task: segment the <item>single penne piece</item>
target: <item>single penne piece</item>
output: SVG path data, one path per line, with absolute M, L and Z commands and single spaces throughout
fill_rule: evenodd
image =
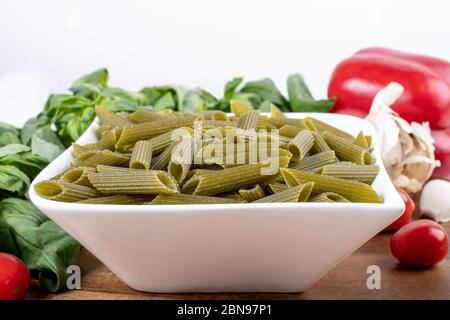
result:
M 143 169 L 134 169 L 127 167 L 119 167 L 107 165 L 97 165 L 96 167 L 96 171 L 100 173 L 116 173 L 114 172 L 123 173 L 132 173 L 138 174 L 146 171 Z
M 130 116 L 130 120 L 134 122 L 135 123 L 140 123 L 149 122 L 166 119 L 167 116 L 164 115 L 156 112 L 154 112 L 141 108 L 133 112 Z
M 130 121 L 116 113 L 114 113 L 110 111 L 105 107 L 100 105 L 96 107 L 96 113 L 99 119 L 100 119 L 100 124 L 109 126 L 113 128 L 116 127 L 123 128 L 134 124 Z
M 302 128 L 295 126 L 286 124 L 279 128 L 279 133 L 280 135 L 292 138 L 296 136 L 302 129 Z
M 315 131 L 321 133 L 325 131 L 327 131 L 333 133 L 333 134 L 345 139 L 352 141 L 356 138 L 355 137 L 348 133 L 332 126 L 322 121 L 316 119 L 314 118 L 308 117 L 304 119 L 307 126 L 311 131 Z
M 312 149 L 315 153 L 319 153 L 332 150 L 328 145 L 320 134 L 316 132 L 312 131 L 311 132 L 312 136 L 313 134 L 314 139 L 314 143 Z
M 158 112 L 158 113 L 169 118 L 183 118 L 184 116 L 184 114 L 180 112 L 172 110 L 173 109 L 165 109 Z
M 97 150 L 106 150 L 115 151 L 115 145 L 117 140 L 116 135 L 116 131 L 112 129 L 113 130 L 104 131 L 101 137 L 97 142 L 83 145 L 81 146 L 77 144 L 73 143 L 73 147 L 72 156 L 77 157 L 83 153 L 88 151 Z
M 283 111 L 278 108 L 275 104 L 270 104 L 271 116 L 272 118 L 285 119 L 287 118 L 283 112 Z
M 286 190 L 290 187 L 286 185 L 286 184 L 278 182 L 272 182 L 267 185 L 268 190 L 273 194 L 281 192 Z
M 184 181 L 193 163 L 193 136 L 185 137 L 174 147 L 171 156 L 168 166 L 168 173 L 173 177 L 180 183 Z
M 357 145 L 363 148 L 367 149 L 369 148 L 369 144 L 368 146 L 367 141 L 362 131 L 360 131 L 357 136 L 354 140 L 353 142 Z
M 208 128 L 227 127 L 236 127 L 238 126 L 238 122 L 236 121 L 232 121 L 214 120 L 204 120 L 203 123 L 202 122 L 204 128 Z
M 92 185 L 98 190 L 105 194 L 171 194 L 179 192 L 178 185 L 175 180 L 164 171 L 154 170 L 141 170 L 142 172 L 137 173 L 132 171 L 120 173 L 119 172 L 111 173 L 91 173 L 87 175 Z
M 172 138 L 173 130 L 144 141 L 148 141 L 152 146 L 152 149 L 153 155 L 157 155 L 164 151 L 173 142 Z M 181 129 L 192 134 L 194 132 L 192 128 L 186 127 L 181 128 Z
M 189 127 L 193 126 L 196 121 L 201 120 L 201 116 L 195 115 L 189 115 L 182 118 L 176 118 L 164 120 L 153 122 L 146 122 L 125 127 L 122 131 L 121 135 L 116 144 L 116 148 L 120 150 L 125 147 L 133 144 L 140 140 L 145 140 L 173 130 L 178 128 L 185 127 Z
M 135 169 L 150 169 L 150 166 L 152 158 L 152 144 L 147 141 L 145 141 L 141 140 L 136 143 L 133 148 L 129 164 L 130 168 Z
M 221 121 L 226 122 L 230 122 L 230 120 L 228 116 L 225 112 L 221 111 L 205 111 L 197 113 L 203 116 L 205 120 Z
M 352 163 L 350 164 L 343 164 L 339 162 L 338 163 L 325 165 L 320 171 L 320 174 L 344 179 L 348 179 L 362 182 L 370 185 L 374 180 L 378 174 L 380 169 L 378 165 L 357 165 Z
M 275 178 L 279 173 L 279 168 L 286 168 L 289 162 L 289 158 L 285 157 L 281 157 L 278 159 L 273 159 L 272 164 L 255 163 L 257 164 L 250 164 L 228 168 L 223 170 L 214 172 L 214 174 L 202 175 L 194 182 L 192 187 L 195 187 L 193 194 L 202 195 L 214 195 L 227 192 L 254 185 Z
M 91 187 L 86 186 L 62 181 L 47 180 L 39 182 L 35 185 L 35 189 L 37 193 L 46 198 L 52 200 L 66 202 L 74 202 L 80 200 L 97 197 L 101 195 L 101 193 L 95 189 Z
M 241 197 L 241 195 L 237 192 L 228 192 L 228 193 L 217 195 L 215 196 L 220 197 L 222 197 L 231 199 L 237 202 L 244 203 L 248 202 L 247 201 Z
M 363 148 L 344 138 L 338 136 L 328 131 L 324 131 L 322 135 L 327 144 L 335 151 L 337 157 L 341 160 L 346 161 L 350 161 L 356 164 L 363 165 L 367 164 L 371 164 L 373 160 L 371 154 L 367 149 Z
M 313 181 L 308 183 L 302 184 L 296 186 L 268 196 L 257 200 L 252 203 L 262 203 L 285 202 L 306 202 L 310 195 L 314 185 Z
M 244 130 L 252 129 L 256 129 L 257 127 L 260 116 L 260 114 L 259 110 L 251 110 L 241 116 L 238 123 L 238 127 Z
M 118 166 L 128 165 L 130 157 L 124 154 L 107 150 L 94 150 L 88 151 L 83 153 L 77 157 L 72 161 L 72 166 L 75 167 L 79 166 L 86 167 L 95 167 L 100 164 Z
M 119 194 L 121 195 L 113 195 L 94 198 L 76 201 L 76 203 L 93 204 L 103 204 L 126 205 L 140 205 L 144 203 L 152 200 L 153 195 L 147 195 L 143 196 L 139 195 L 138 196 L 134 195 L 125 195 Z
M 339 194 L 352 202 L 380 203 L 384 202 L 373 188 L 366 184 L 356 181 L 320 175 L 293 169 L 287 169 L 281 168 L 281 173 L 286 182 L 287 185 L 292 186 L 309 182 L 314 182 L 313 194 L 317 194 L 327 192 L 333 192 Z
M 230 109 L 233 114 L 237 117 L 241 116 L 248 112 L 252 110 L 251 106 L 250 106 L 241 100 L 236 99 L 232 99 L 230 102 Z
M 248 202 L 252 202 L 261 198 L 265 197 L 265 193 L 261 186 L 258 184 L 252 188 L 248 189 L 244 188 L 239 189 L 239 194 L 242 198 Z
M 150 169 L 155 170 L 166 170 L 168 166 L 171 159 L 171 155 L 173 150 L 179 142 L 175 141 L 174 141 L 159 155 L 153 159 L 151 164 Z
M 301 128 L 302 129 L 308 129 L 308 128 L 305 123 L 305 120 L 303 119 L 282 118 L 274 118 L 272 117 L 268 119 L 268 123 L 276 127 L 276 128 L 280 128 L 285 125 L 290 125 Z
M 314 143 L 314 138 L 310 131 L 306 130 L 301 130 L 288 144 L 288 150 L 292 155 L 292 161 L 297 162 L 301 161 L 309 151 L 312 147 Z
M 309 156 L 304 157 L 300 162 L 289 164 L 289 168 L 306 171 L 312 171 L 325 165 L 330 164 L 335 162 L 335 152 L 331 150 L 330 151 L 326 151 Z
M 365 135 L 366 142 L 368 146 L 369 149 L 372 145 L 372 136 L 368 135 Z
M 326 193 L 321 193 L 310 198 L 309 201 L 312 202 L 347 202 L 345 203 L 351 202 L 342 196 L 336 193 L 330 192 L 324 192 Z
M 88 186 L 92 186 L 89 181 L 88 176 L 87 178 L 88 173 L 94 172 L 97 170 L 93 167 L 75 167 L 77 168 L 72 168 L 63 173 L 61 177 L 60 176 L 59 181 L 67 182 L 76 184 Z
M 218 197 L 207 196 L 203 196 L 187 194 L 177 194 L 173 195 L 158 195 L 154 200 L 149 203 L 151 205 L 163 205 L 186 204 L 222 204 L 235 203 L 239 203 L 241 202 L 230 198 Z
M 101 138 L 104 133 L 110 130 L 111 130 L 115 128 L 109 125 L 100 124 L 96 130 L 95 134 L 96 132 L 97 137 Z

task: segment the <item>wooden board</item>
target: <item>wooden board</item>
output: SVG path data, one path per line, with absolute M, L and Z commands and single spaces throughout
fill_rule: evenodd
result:
M 37 287 L 32 287 L 26 299 L 450 299 L 450 257 L 438 265 L 430 269 L 411 268 L 401 267 L 391 255 L 389 246 L 391 234 L 380 234 L 368 242 L 326 275 L 311 288 L 304 293 L 292 294 L 157 294 L 137 292 L 126 285 L 85 249 L 81 252 L 80 261 L 80 267 L 83 273 L 81 290 L 70 290 L 57 294 L 47 294 L 41 289 Z M 367 267 L 371 265 L 378 265 L 381 270 L 381 290 L 368 290 L 366 283 L 368 276 Z M 450 224 L 444 225 L 449 233 Z

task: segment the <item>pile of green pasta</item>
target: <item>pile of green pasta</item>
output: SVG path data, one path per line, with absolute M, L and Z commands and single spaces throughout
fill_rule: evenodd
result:
M 379 167 L 373 164 L 371 153 L 371 137 L 361 132 L 355 137 L 314 118 L 296 119 L 288 118 L 276 105 L 271 105 L 271 116 L 266 116 L 239 100 L 231 100 L 232 117 L 221 111 L 186 113 L 169 110 L 154 112 L 144 108 L 131 113 L 114 113 L 100 106 L 95 109 L 100 122 L 97 142 L 84 145 L 73 144 L 73 159 L 70 169 L 49 180 L 35 184 L 36 191 L 42 196 L 52 200 L 85 204 L 146 204 L 150 205 L 189 204 L 263 203 L 274 202 L 354 202 L 381 203 L 382 199 L 371 186 L 379 171 Z M 267 159 L 262 159 L 259 154 L 252 156 L 250 142 L 264 140 L 270 145 L 276 143 L 276 150 L 272 148 Z M 212 153 L 208 142 L 229 136 L 234 135 L 234 139 L 223 143 L 222 158 Z M 199 127 L 204 145 L 192 155 L 195 132 Z M 276 160 L 277 166 L 275 171 L 267 173 L 268 165 Z M 200 154 L 200 161 L 187 161 L 186 157 L 194 158 Z M 180 139 L 174 141 L 174 133 L 180 133 Z M 189 152 L 180 152 L 185 146 L 189 146 Z M 278 135 L 271 134 L 277 129 Z

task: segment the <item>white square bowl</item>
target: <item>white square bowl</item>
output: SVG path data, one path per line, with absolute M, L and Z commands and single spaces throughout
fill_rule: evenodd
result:
M 312 116 L 329 124 L 355 135 L 361 130 L 373 136 L 374 156 L 381 171 L 372 185 L 385 201 L 381 204 L 361 203 L 275 203 L 196 205 L 111 205 L 77 204 L 52 201 L 39 196 L 34 190 L 34 185 L 38 182 L 52 177 L 67 169 L 72 158 L 71 148 L 67 150 L 44 169 L 34 180 L 30 189 L 30 199 L 37 207 L 76 239 L 99 259 L 130 287 L 140 291 L 174 293 L 179 292 L 300 292 L 307 289 L 332 268 L 401 215 L 404 209 L 404 204 L 391 182 L 382 163 L 375 131 L 371 124 L 362 119 L 350 116 L 334 114 L 292 113 L 289 117 L 298 118 Z M 96 120 L 77 142 L 83 144 L 96 141 L 95 130 L 98 125 Z

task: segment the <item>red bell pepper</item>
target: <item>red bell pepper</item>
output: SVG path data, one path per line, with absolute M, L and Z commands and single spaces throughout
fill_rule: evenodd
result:
M 337 98 L 332 112 L 347 113 L 359 115 L 366 115 L 370 109 L 371 103 L 376 93 L 392 81 L 398 82 L 404 86 L 405 92 L 392 107 L 403 118 L 408 121 L 424 122 L 428 121 L 431 128 L 436 130 L 450 128 L 450 63 L 440 59 L 424 56 L 410 54 L 383 48 L 369 48 L 360 51 L 338 64 L 333 73 L 328 88 L 328 96 Z
M 441 168 L 436 169 L 434 176 L 450 180 L 450 63 L 444 60 L 426 56 L 411 54 L 383 48 L 370 48 L 359 51 L 338 64 L 333 73 L 328 88 L 328 96 L 336 98 L 335 107 L 330 111 L 364 117 L 368 112 L 375 94 L 381 89 L 393 81 L 400 83 L 405 89 L 404 94 L 391 106 L 401 117 L 410 122 L 429 122 L 433 136 L 436 141 L 436 158 L 441 161 Z

